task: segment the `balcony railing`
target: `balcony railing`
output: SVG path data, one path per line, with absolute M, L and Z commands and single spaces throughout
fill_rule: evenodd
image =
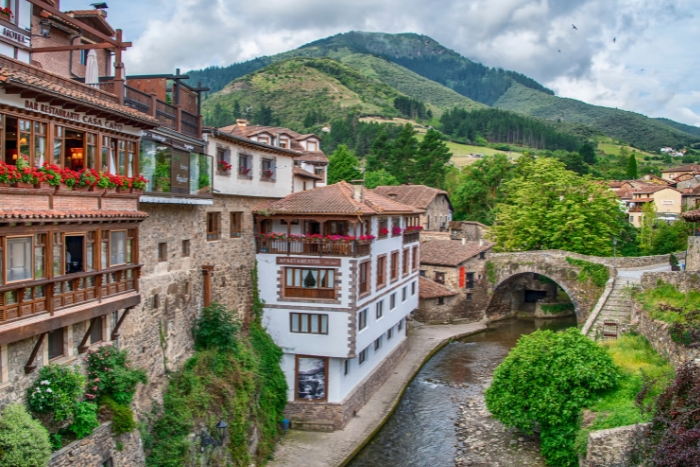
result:
M 417 242 L 420 240 L 420 231 L 411 231 L 407 232 L 404 232 L 403 237 L 403 244 L 405 244 Z
M 137 290 L 137 282 L 140 265 L 126 265 L 105 270 L 77 273 L 52 279 L 33 281 L 20 284 L 10 284 L 0 287 L 0 324 L 11 322 L 43 314 L 52 315 L 54 311 L 69 307 L 92 302 L 99 303 L 102 299 L 128 292 Z
M 146 114 L 151 114 L 151 102 L 152 100 L 150 95 L 129 86 L 125 86 L 125 93 L 124 104 L 129 107 Z
M 161 124 L 176 130 L 176 118 L 177 108 L 160 100 L 156 100 L 156 117 Z
M 181 131 L 185 134 L 193 137 L 198 138 L 198 117 L 183 110 L 181 112 Z
M 356 257 L 369 255 L 371 251 L 371 241 L 362 241 L 358 240 L 350 241 L 336 241 L 324 239 L 280 239 L 256 238 L 257 253 L 264 253 L 288 255 L 340 256 L 349 256 Z

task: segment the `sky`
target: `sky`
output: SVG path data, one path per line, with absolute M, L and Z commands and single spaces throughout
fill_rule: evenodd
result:
M 700 127 L 700 61 L 696 50 L 700 43 L 700 0 L 308 0 L 267 0 L 263 2 L 232 0 L 107 0 L 110 25 L 124 30 L 124 38 L 134 44 L 125 55 L 127 74 L 169 73 L 180 67 L 184 71 L 214 65 L 224 65 L 291 50 L 312 41 L 351 30 L 394 33 L 413 32 L 427 35 L 473 61 L 526 74 L 563 96 L 595 104 L 635 111 L 654 117 L 664 117 Z M 88 8 L 94 0 L 61 0 L 61 10 Z

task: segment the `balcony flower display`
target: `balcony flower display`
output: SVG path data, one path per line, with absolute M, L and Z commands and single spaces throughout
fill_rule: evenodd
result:
M 387 236 L 389 233 L 389 229 L 387 228 L 381 228 L 379 231 L 379 235 L 383 237 L 383 236 Z
M 403 231 L 401 227 L 395 226 L 392 229 L 392 235 L 395 236 L 401 235 Z
M 405 229 L 405 233 L 419 232 L 423 230 L 423 226 L 410 226 Z
M 9 7 L 3 7 L 5 8 L 0 8 L 0 15 L 2 15 L 7 21 L 11 20 L 14 16 L 13 12 L 12 11 Z
M 62 182 L 68 189 L 72 189 L 77 186 L 81 175 L 79 173 L 68 168 L 62 169 Z
M 149 180 L 144 177 L 141 175 L 138 176 L 131 179 L 131 187 L 135 190 L 139 191 L 143 191 L 146 187 Z
M 273 171 L 268 169 L 263 171 L 262 174 L 264 178 L 272 178 L 274 174 L 274 172 Z
M 249 176 L 251 169 L 250 168 L 240 167 L 239 168 L 239 175 L 245 176 Z
M 232 165 L 226 161 L 222 160 L 217 163 L 217 167 L 220 172 L 228 172 L 232 169 Z
M 39 170 L 43 173 L 43 178 L 45 182 L 52 186 L 59 186 L 62 182 L 62 170 L 59 166 L 45 162 Z
M 94 187 L 97 183 L 99 175 L 94 169 L 86 168 L 78 171 L 78 179 L 77 186 L 81 188 L 90 188 Z
M 296 234 L 274 233 L 259 233 L 255 236 L 260 239 L 290 241 L 309 241 L 314 242 L 323 241 L 340 242 L 349 243 L 357 240 L 365 242 L 374 240 L 376 237 L 372 235 L 365 235 L 357 237 L 350 235 L 334 235 L 312 234 Z
M 20 178 L 20 174 L 15 166 L 6 164 L 4 162 L 0 162 L 0 184 L 6 185 L 10 185 L 16 182 Z

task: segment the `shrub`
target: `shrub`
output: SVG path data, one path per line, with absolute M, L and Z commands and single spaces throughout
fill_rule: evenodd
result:
M 656 288 L 647 290 L 642 293 L 637 294 L 635 298 L 639 301 L 652 318 L 669 323 L 669 335 L 673 341 L 690 348 L 700 347 L 700 292 L 696 290 L 690 290 L 684 293 L 680 291 L 672 285 L 660 281 Z
M 133 431 L 137 426 L 135 421 L 133 412 L 130 406 L 125 404 L 121 404 L 117 402 L 109 396 L 105 396 L 100 399 L 100 405 L 102 412 L 107 414 L 112 421 L 112 431 L 116 436 Z
M 33 420 L 21 404 L 11 404 L 5 408 L 0 418 L 0 467 L 45 467 L 49 462 L 51 455 L 51 448 L 47 431 L 39 421 Z
M 97 416 L 97 406 L 95 403 L 87 402 L 79 402 L 74 405 L 73 412 L 73 422 L 65 429 L 71 432 L 78 440 L 89 435 L 100 425 Z
M 89 352 L 86 358 L 88 374 L 88 390 L 86 396 L 90 400 L 108 396 L 118 403 L 127 405 L 131 403 L 138 383 L 146 384 L 147 378 L 144 369 L 133 369 L 129 367 L 130 362 L 127 350 L 119 350 L 115 345 L 110 346 L 103 346 L 96 350 Z
M 580 268 L 579 277 L 578 276 L 579 282 L 585 282 L 590 279 L 597 287 L 604 287 L 609 279 L 609 269 L 603 264 L 592 263 L 584 260 L 575 259 L 570 257 L 566 257 L 566 261 L 571 265 Z
M 657 399 L 655 412 L 650 424 L 637 430 L 632 445 L 630 460 L 631 465 L 643 465 L 647 467 L 683 467 L 695 465 L 700 457 L 700 367 L 688 362 L 678 370 L 675 380 Z
M 38 414 L 52 415 L 53 421 L 59 423 L 70 419 L 73 414 L 76 403 L 83 393 L 85 379 L 77 370 L 64 366 L 49 364 L 41 369 L 33 385 L 27 389 L 28 404 L 31 411 Z
M 236 349 L 236 341 L 235 336 L 240 326 L 238 322 L 236 321 L 232 312 L 226 309 L 223 305 L 214 303 L 208 307 L 203 309 L 202 313 L 195 323 L 194 332 L 196 350 L 202 350 L 215 348 L 224 351 L 232 351 Z
M 492 384 L 486 392 L 486 401 L 489 411 L 504 424 L 532 434 L 537 426 L 541 431 L 541 452 L 550 466 L 573 466 L 579 464 L 574 448 L 579 415 L 582 409 L 590 404 L 597 395 L 617 384 L 619 373 L 607 352 L 585 336 L 576 328 L 571 328 L 563 332 L 539 331 L 521 338 L 515 347 L 495 371 Z

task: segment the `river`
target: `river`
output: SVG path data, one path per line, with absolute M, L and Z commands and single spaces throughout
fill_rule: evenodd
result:
M 448 344 L 427 362 L 407 388 L 396 410 L 382 428 L 348 466 L 353 467 L 401 467 L 405 466 L 428 467 L 464 466 L 477 467 L 518 467 L 523 466 L 544 467 L 544 462 L 539 453 L 538 439 L 505 428 L 486 413 L 483 392 L 490 382 L 493 371 L 516 343 L 519 337 L 539 329 L 559 330 L 576 325 L 575 318 L 565 319 L 539 320 L 512 319 L 491 324 L 487 331 Z

